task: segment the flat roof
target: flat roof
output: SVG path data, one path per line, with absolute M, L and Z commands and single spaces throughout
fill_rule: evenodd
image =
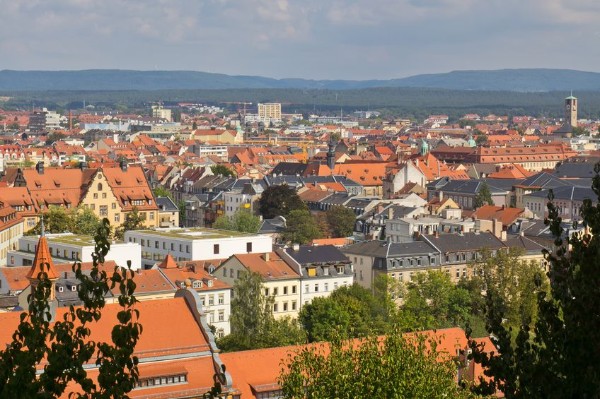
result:
M 173 228 L 169 229 L 143 230 L 131 231 L 134 233 L 140 233 L 167 238 L 191 240 L 214 239 L 221 239 L 239 237 L 259 237 L 259 234 L 242 233 L 237 231 L 213 229 L 211 228 Z

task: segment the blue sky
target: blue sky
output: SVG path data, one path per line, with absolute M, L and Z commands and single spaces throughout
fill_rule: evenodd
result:
M 243 0 L 0 0 L 0 69 L 41 70 L 108 68 L 150 70 L 192 70 L 241 75 L 258 75 L 278 78 L 295 77 L 322 79 L 389 79 L 419 74 L 471 69 L 533 68 L 566 68 L 600 72 L 600 0 Z

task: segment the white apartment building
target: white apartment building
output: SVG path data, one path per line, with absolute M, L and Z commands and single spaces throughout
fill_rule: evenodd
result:
M 218 258 L 223 259 L 235 254 L 258 253 L 270 252 L 272 248 L 272 239 L 268 236 L 205 228 L 168 228 L 152 230 L 133 230 L 125 232 L 125 241 L 139 244 L 141 247 L 142 267 L 149 268 L 161 261 L 169 254 L 174 257 L 176 261 L 205 260 Z
M 300 308 L 312 302 L 314 298 L 321 297 L 328 297 L 334 291 L 343 286 L 349 286 L 353 284 L 354 280 L 354 270 L 350 259 L 337 248 L 331 245 L 317 246 L 296 246 L 289 248 L 281 249 L 276 252 L 300 275 Z
M 61 264 L 74 262 L 78 260 L 82 262 L 93 262 L 92 255 L 94 251 L 95 243 L 92 236 L 82 235 L 77 235 L 70 233 L 62 233 L 58 234 L 46 234 L 49 249 L 55 264 Z M 141 249 L 140 245 L 130 242 L 113 242 L 104 260 L 113 260 L 118 266 L 127 267 L 127 262 L 131 260 L 131 267 L 135 270 L 140 269 L 141 265 Z M 35 257 L 35 252 L 39 238 L 39 236 L 24 236 L 18 239 L 18 249 L 9 251 L 8 254 L 8 266 L 28 266 L 32 264 Z

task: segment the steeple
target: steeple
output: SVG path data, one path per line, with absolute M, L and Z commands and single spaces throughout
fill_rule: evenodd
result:
M 55 289 L 54 284 L 59 277 L 59 275 L 54 266 L 44 230 L 43 218 L 42 217 L 41 234 L 37 244 L 36 251 L 33 263 L 29 271 L 26 276 L 29 279 L 32 290 L 37 286 L 39 273 L 44 272 L 47 274 L 49 280 L 53 281 L 53 286 L 50 295 L 50 300 L 55 299 Z
M 327 162 L 327 166 L 333 171 L 335 166 L 335 150 L 336 144 L 333 140 L 331 138 L 328 144 L 328 150 L 326 158 Z

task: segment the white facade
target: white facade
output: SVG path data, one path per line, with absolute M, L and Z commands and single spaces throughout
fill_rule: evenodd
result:
M 60 234 L 46 234 L 49 249 L 55 264 L 60 264 L 74 262 L 78 260 L 82 262 L 93 262 L 92 255 L 95 246 L 93 237 L 68 233 L 62 233 Z M 140 269 L 141 265 L 141 249 L 140 245 L 129 242 L 112 243 L 110 249 L 105 258 L 105 260 L 115 261 L 118 266 L 127 267 L 127 262 L 131 260 L 131 267 L 135 270 Z M 40 236 L 22 236 L 18 242 L 18 250 L 8 251 L 8 266 L 27 266 L 31 265 L 35 257 L 35 250 Z
M 10 224 L 6 227 L 0 230 L 0 267 L 7 266 L 8 260 L 8 252 L 11 250 L 16 249 L 18 244 L 18 240 L 23 237 L 24 227 L 24 219 L 21 219 L 18 223 L 14 224 Z
M 231 231 L 203 228 L 192 228 L 186 229 L 170 228 L 168 229 L 144 230 L 129 231 L 125 232 L 125 241 L 140 244 L 142 253 L 142 266 L 148 268 L 161 261 L 170 253 L 176 261 L 197 260 L 223 259 L 235 254 L 256 253 L 263 253 L 272 251 L 272 240 L 269 236 L 247 234 Z

